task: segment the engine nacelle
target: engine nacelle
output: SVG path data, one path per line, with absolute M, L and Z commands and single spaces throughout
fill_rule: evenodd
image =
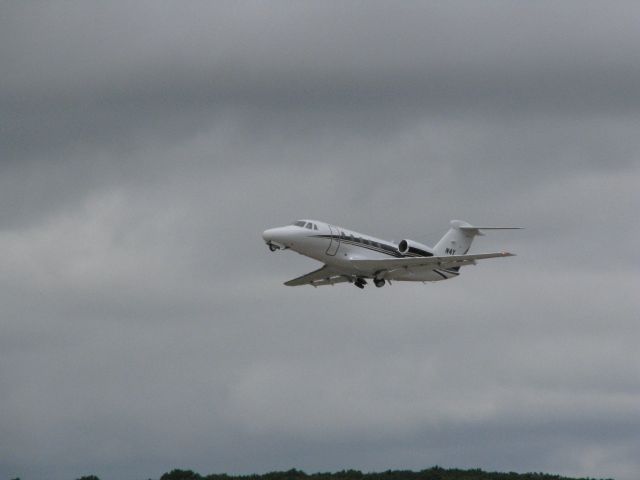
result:
M 402 239 L 398 245 L 398 251 L 405 255 L 409 255 L 430 256 L 434 256 L 431 248 L 421 243 L 406 239 Z

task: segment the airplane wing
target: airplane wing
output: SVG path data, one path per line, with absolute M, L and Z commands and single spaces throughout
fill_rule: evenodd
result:
M 293 279 L 284 283 L 284 285 L 289 286 L 311 285 L 315 287 L 325 285 L 332 285 L 336 283 L 348 282 L 352 281 L 349 277 L 326 265 L 322 266 L 324 267 L 304 275 Z
M 365 271 L 377 271 L 375 270 L 388 271 L 403 268 L 424 267 L 445 268 L 449 268 L 475 264 L 477 260 L 489 258 L 497 258 L 501 257 L 516 256 L 508 252 L 497 252 L 495 253 L 490 253 L 463 255 L 437 256 L 427 257 L 410 257 L 395 259 L 397 258 L 374 260 L 351 260 L 351 264 L 360 270 Z

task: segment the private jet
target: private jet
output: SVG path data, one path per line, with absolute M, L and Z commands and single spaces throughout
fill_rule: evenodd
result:
M 508 252 L 468 254 L 473 239 L 488 230 L 514 230 L 522 227 L 480 227 L 458 220 L 452 220 L 448 231 L 433 248 L 413 240 L 405 239 L 396 243 L 316 220 L 298 220 L 289 225 L 265 230 L 262 236 L 271 252 L 289 249 L 323 263 L 322 268 L 285 282 L 286 286 L 310 285 L 315 287 L 349 282 L 362 290 L 367 284 L 367 279 L 371 279 L 377 288 L 393 281 L 408 281 L 429 282 L 440 281 L 456 277 L 460 274 L 460 266 L 475 265 L 477 260 L 514 256 Z

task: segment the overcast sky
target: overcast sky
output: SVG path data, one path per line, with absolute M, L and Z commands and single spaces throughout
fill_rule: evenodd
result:
M 640 470 L 640 257 L 638 253 L 640 193 L 640 2 L 292 2 L 14 2 L 0 4 L 0 478 L 63 480 L 93 473 L 105 480 L 142 480 L 181 466 L 203 472 L 257 473 L 294 467 L 308 471 L 418 469 L 434 466 L 542 472 L 635 480 Z M 316 218 L 391 240 L 408 238 L 434 245 L 455 217 L 477 224 L 524 225 L 525 231 L 492 233 L 475 241 L 471 252 L 511 250 L 519 256 L 482 262 L 452 281 L 359 290 L 351 286 L 286 288 L 281 283 L 318 267 L 318 263 L 290 252 L 269 253 L 260 232 L 299 218 Z

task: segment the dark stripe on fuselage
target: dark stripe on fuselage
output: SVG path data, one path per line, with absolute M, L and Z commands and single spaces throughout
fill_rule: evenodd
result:
M 318 238 L 330 239 L 335 241 L 339 239 L 340 242 L 374 251 L 391 256 L 395 258 L 421 258 L 433 256 L 433 253 L 413 247 L 411 247 L 403 254 L 398 251 L 396 247 L 387 244 L 350 235 L 346 236 L 340 235 L 341 236 L 325 235 L 312 235 L 313 237 Z M 440 272 L 436 272 L 444 278 L 448 278 Z M 457 275 L 457 273 L 449 272 L 452 274 Z
M 330 239 L 351 245 L 357 246 L 381 253 L 397 258 L 402 258 L 406 255 L 401 254 L 396 248 L 390 245 L 375 241 L 362 239 L 360 237 L 323 235 L 313 235 L 313 237 Z
M 350 239 L 342 239 L 341 242 L 350 245 L 356 246 L 370 250 L 397 258 L 403 258 L 402 254 L 394 250 L 389 250 L 380 248 L 373 245 L 361 243 L 357 241 L 353 241 Z

